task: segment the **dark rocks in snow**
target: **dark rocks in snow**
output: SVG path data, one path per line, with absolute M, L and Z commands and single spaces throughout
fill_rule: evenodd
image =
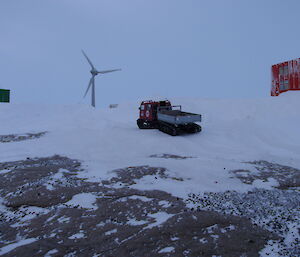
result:
M 15 142 L 27 140 L 39 138 L 45 135 L 48 132 L 41 132 L 37 133 L 33 133 L 17 134 L 4 135 L 0 135 L 0 143 L 4 143 Z
M 167 170 L 165 168 L 157 167 L 142 166 L 138 166 L 134 167 L 130 167 L 114 170 L 111 172 L 116 174 L 118 176 L 116 176 L 112 178 L 108 181 L 103 179 L 102 183 L 104 186 L 112 184 L 120 184 L 121 181 L 122 186 L 129 186 L 137 183 L 134 181 L 140 179 L 143 177 L 149 175 L 153 175 L 155 179 L 161 178 L 162 179 L 171 178 L 169 179 L 179 180 L 179 181 L 183 180 L 182 178 L 172 177 L 171 177 L 167 174 Z
M 193 158 L 195 157 L 186 156 L 182 156 L 171 154 L 155 154 L 148 156 L 151 158 L 156 158 L 171 159 L 176 159 L 180 160 L 184 159 Z
M 197 195 L 191 194 L 189 199 L 187 201 L 200 208 L 203 210 L 216 211 L 223 214 L 244 217 L 251 221 L 254 226 L 261 227 L 271 232 L 273 232 L 283 238 L 289 237 L 289 242 L 278 241 L 280 250 L 279 253 L 282 256 L 300 256 L 300 245 L 297 243 L 300 236 L 293 231 L 296 227 L 300 228 L 300 196 L 299 192 L 291 190 L 277 190 L 279 189 L 269 190 L 258 189 L 248 193 L 240 193 L 232 191 L 228 191 L 223 193 L 208 193 Z
M 70 255 L 81 256 L 92 256 L 97 254 L 101 256 L 181 256 L 184 251 L 186 256 L 228 256 L 232 257 L 245 255 L 250 256 L 257 256 L 260 249 L 264 247 L 268 240 L 275 240 L 280 238 L 266 229 L 254 225 L 245 217 L 238 217 L 227 214 L 221 214 L 216 211 L 200 208 L 188 210 L 183 199 L 175 197 L 168 193 L 158 190 L 143 191 L 130 188 L 134 181 L 148 175 L 152 175 L 160 179 L 170 179 L 165 168 L 143 166 L 126 168 L 113 171 L 114 177 L 99 184 L 85 181 L 75 176 L 80 170 L 80 165 L 78 161 L 59 156 L 55 156 L 47 158 L 37 158 L 23 161 L 0 164 L 0 169 L 9 168 L 9 172 L 0 174 L 0 195 L 5 201 L 6 208 L 1 215 L 0 229 L 2 233 L 0 240 L 0 248 L 9 244 L 28 238 L 36 238 L 35 242 L 16 248 L 9 252 L 6 256 L 43 256 L 51 250 L 56 249 L 55 255 L 60 256 Z M 85 201 L 79 203 L 70 201 L 73 197 L 86 193 L 95 200 L 93 208 L 82 206 Z M 208 204 L 211 199 L 208 195 L 205 200 Z M 194 193 L 194 202 L 197 203 L 197 195 Z M 170 252 L 163 251 L 166 247 Z
M 279 185 L 275 187 L 279 189 L 288 189 L 300 187 L 300 170 L 295 168 L 283 165 L 272 163 L 265 161 L 256 161 L 247 163 L 254 165 L 257 171 L 258 172 L 252 172 L 248 170 L 236 170 L 230 171 L 233 175 L 239 179 L 244 183 L 248 184 L 252 184 L 256 180 L 261 180 L 265 182 L 269 180 L 269 179 L 273 179 L 277 181 Z

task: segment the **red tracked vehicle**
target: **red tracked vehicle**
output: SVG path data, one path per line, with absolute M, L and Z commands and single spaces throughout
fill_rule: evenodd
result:
M 201 131 L 201 126 L 200 126 L 194 122 L 201 122 L 201 115 L 192 113 L 184 112 L 181 111 L 181 105 L 173 106 L 171 105 L 170 101 L 166 100 L 162 101 L 154 101 L 150 100 L 148 101 L 142 101 L 139 110 L 139 119 L 137 120 L 137 124 L 140 129 L 158 129 L 163 132 L 168 134 L 174 136 L 185 133 L 196 133 Z

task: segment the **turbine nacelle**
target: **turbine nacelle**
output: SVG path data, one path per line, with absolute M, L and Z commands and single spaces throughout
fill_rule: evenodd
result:
M 90 73 L 94 76 L 98 75 L 98 71 L 96 69 L 92 69 L 91 68 Z

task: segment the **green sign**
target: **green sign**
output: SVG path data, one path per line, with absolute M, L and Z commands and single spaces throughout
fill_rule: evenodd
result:
M 9 103 L 10 101 L 10 90 L 0 89 L 0 102 L 5 102 Z

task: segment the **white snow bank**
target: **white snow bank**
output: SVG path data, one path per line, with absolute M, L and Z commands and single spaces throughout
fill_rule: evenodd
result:
M 91 193 L 79 193 L 81 194 L 74 195 L 71 200 L 65 203 L 66 205 L 71 206 L 79 206 L 82 208 L 90 209 L 94 209 L 94 210 L 98 208 L 95 204 L 97 198 L 98 197 Z
M 105 235 L 109 235 L 113 234 L 117 232 L 117 229 L 113 229 L 108 231 L 107 232 L 106 230 Z
M 162 249 L 157 253 L 168 253 L 173 251 L 176 249 L 173 247 L 166 247 Z
M 45 256 L 43 257 L 50 257 L 56 253 L 58 253 L 58 250 L 57 249 L 53 249 L 49 251 L 45 254 Z
M 82 232 L 78 232 L 80 233 L 73 234 L 73 235 L 67 238 L 71 239 L 80 239 L 85 237 L 85 234 Z
M 38 240 L 35 238 L 29 238 L 27 239 L 21 240 L 15 243 L 12 243 L 1 248 L 0 249 L 0 255 L 3 255 L 11 251 L 20 246 L 21 246 L 33 243 L 34 242 Z
M 170 214 L 165 212 L 156 212 L 158 213 L 148 214 L 148 216 L 154 218 L 155 220 L 155 222 L 148 225 L 145 229 L 149 229 L 156 226 L 159 226 L 170 218 L 174 216 L 174 214 Z

